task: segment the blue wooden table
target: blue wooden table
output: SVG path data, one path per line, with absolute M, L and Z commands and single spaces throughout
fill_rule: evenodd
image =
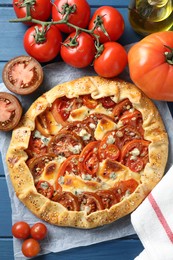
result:
M 103 259 L 132 260 L 144 249 L 136 234 L 131 236 L 85 247 L 81 247 L 76 249 L 72 249 L 54 254 L 53 253 L 39 257 L 34 258 L 37 259 L 44 259 L 49 260 L 54 259 L 65 260 L 82 259 L 80 260 L 88 259 L 92 260 Z M 10 59 L 16 56 L 26 54 L 22 42 L 24 32 L 27 28 L 26 26 L 20 23 L 9 23 L 9 20 L 15 17 L 15 15 L 12 6 L 12 0 L 0 0 L 0 33 L 1 37 L 0 42 L 0 82 L 2 82 L 2 70 L 6 62 Z M 11 232 L 11 210 L 10 201 L 7 188 L 6 181 L 3 170 L 2 162 L 0 159 L 0 189 L 1 193 L 0 198 L 0 218 L 1 216 L 0 225 L 0 260 L 14 260 L 13 251 L 13 242 Z M 88 0 L 93 12 L 93 11 L 100 6 L 105 5 L 111 5 L 117 8 L 123 16 L 125 21 L 125 31 L 119 42 L 124 45 L 138 41 L 142 38 L 134 32 L 131 27 L 128 20 L 128 0 L 98 0 Z M 170 107 L 172 107 L 172 103 L 169 103 Z

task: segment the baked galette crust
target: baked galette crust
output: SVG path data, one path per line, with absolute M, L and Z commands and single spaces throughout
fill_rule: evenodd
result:
M 137 207 L 160 180 L 164 173 L 168 155 L 168 139 L 163 122 L 157 109 L 151 100 L 144 95 L 137 87 L 132 84 L 119 79 L 106 79 L 96 76 L 88 76 L 58 85 L 42 95 L 33 103 L 24 116 L 17 128 L 13 130 L 10 145 L 6 156 L 6 160 L 8 167 L 12 183 L 17 196 L 31 212 L 41 219 L 53 224 L 61 226 L 68 226 L 82 228 L 92 228 L 110 223 L 132 212 Z M 46 108 L 51 107 L 53 102 L 58 98 L 65 96 L 68 98 L 75 98 L 89 93 L 93 99 L 99 99 L 103 97 L 111 96 L 116 103 L 128 98 L 133 105 L 134 108 L 141 112 L 143 120 L 144 139 L 150 142 L 148 149 L 149 157 L 149 161 L 141 172 L 136 174 L 139 184 L 133 193 L 126 197 L 122 200 L 108 209 L 98 210 L 89 214 L 84 211 L 71 211 L 67 209 L 60 203 L 53 201 L 39 193 L 36 188 L 34 183 L 34 179 L 32 174 L 26 163 L 28 157 L 27 150 L 31 134 L 35 127 L 35 118 L 47 109 Z M 125 165 L 123 168 L 131 174 L 131 171 Z

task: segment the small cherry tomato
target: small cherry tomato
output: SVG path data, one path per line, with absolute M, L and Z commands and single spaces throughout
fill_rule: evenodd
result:
M 94 62 L 94 69 L 97 74 L 103 77 L 109 78 L 114 77 L 120 74 L 124 69 L 127 64 L 127 54 L 123 46 L 116 42 L 107 42 L 103 44 L 103 51 L 100 55 L 100 56 L 95 59 Z
M 34 57 L 37 61 L 42 62 L 46 62 L 50 61 L 55 58 L 58 54 L 59 53 L 62 40 L 62 36 L 60 32 L 54 25 L 45 27 L 43 27 L 40 25 L 35 25 L 37 26 L 32 26 L 25 32 L 23 41 L 24 43 L 24 47 L 26 51 L 30 56 Z
M 19 101 L 16 97 L 9 93 L 4 92 L 0 92 L 0 112 L 1 110 L 0 117 L 0 130 L 5 131 L 9 131 L 13 129 L 19 122 L 21 118 L 22 114 L 22 107 Z
M 16 238 L 21 239 L 25 239 L 29 237 L 30 235 L 30 228 L 29 224 L 23 221 L 18 221 L 20 222 L 16 222 L 12 227 L 12 235 Z
M 32 238 L 28 238 L 30 239 L 27 239 L 23 242 L 22 247 L 22 252 L 24 256 L 29 257 L 33 257 L 37 255 L 38 255 L 38 254 L 40 251 L 41 250 L 40 245 L 38 241 Z
M 77 37 L 75 32 L 72 32 L 63 43 L 61 47 L 60 53 L 62 58 L 64 61 L 65 62 L 70 65 L 77 68 L 83 68 L 89 66 L 92 62 L 94 58 L 96 50 L 93 38 L 88 34 L 84 32 L 81 32 Z
M 31 234 L 32 238 L 36 239 L 37 240 L 41 240 L 45 238 L 47 234 L 47 226 L 46 228 L 45 224 L 38 222 L 39 223 L 35 223 L 31 228 Z
M 8 61 L 4 67 L 2 75 L 4 83 L 9 90 L 17 94 L 24 95 L 26 95 L 34 92 L 41 84 L 43 80 L 43 71 L 41 66 L 38 62 L 38 61 L 33 58 L 29 56 L 26 56 L 22 55 L 24 56 L 19 56 L 12 59 Z
M 61 20 L 66 17 L 67 16 L 68 17 L 68 22 L 72 24 L 82 28 L 86 28 L 88 26 L 90 17 L 90 7 L 86 0 L 55 0 L 52 9 L 52 15 L 53 21 L 57 21 Z M 75 29 L 65 24 L 57 24 L 58 29 L 62 31 L 62 32 L 69 33 L 70 33 L 76 30 Z M 70 9 L 70 13 L 68 16 L 67 15 L 67 11 L 68 13 Z
M 101 26 L 97 27 L 94 31 L 94 33 L 98 35 L 100 43 L 104 43 L 110 41 L 114 41 L 118 40 L 123 33 L 124 31 L 124 20 L 120 12 L 116 9 L 110 6 L 102 6 L 96 10 L 91 19 L 89 24 L 89 28 L 90 30 L 93 29 L 96 24 L 96 21 L 98 21 L 99 26 L 101 23 Z M 105 33 L 104 34 L 104 29 L 107 32 Z

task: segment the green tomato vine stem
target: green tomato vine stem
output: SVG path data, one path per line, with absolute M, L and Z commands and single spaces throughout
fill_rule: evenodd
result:
M 75 29 L 76 31 L 75 39 L 76 39 L 78 35 L 82 32 L 88 33 L 89 34 L 93 37 L 95 38 L 95 42 L 96 50 L 103 50 L 103 46 L 101 49 L 100 46 L 101 46 L 99 40 L 99 35 L 95 34 L 94 32 L 96 28 L 100 27 L 103 32 L 106 34 L 104 35 L 108 35 L 106 30 L 105 29 L 103 24 L 102 17 L 98 16 L 95 21 L 93 29 L 91 29 L 91 30 L 79 27 L 69 22 L 69 16 L 71 13 L 75 13 L 76 9 L 76 7 L 75 5 L 71 5 L 71 6 L 67 3 L 62 6 L 62 11 L 61 13 L 58 9 L 57 11 L 64 15 L 62 20 L 56 21 L 42 21 L 32 18 L 31 13 L 31 9 L 35 2 L 35 0 L 25 0 L 23 4 L 25 7 L 26 5 L 26 16 L 23 18 L 19 18 L 10 20 L 9 22 L 17 23 L 20 22 L 29 22 L 35 24 L 40 24 L 44 28 L 48 27 L 48 28 L 52 25 L 61 24 L 65 24 Z M 43 31 L 38 31 L 38 27 L 36 30 L 36 33 L 39 33 L 39 39 L 41 36 L 41 38 L 46 40 L 45 36 L 44 34 L 48 31 L 44 29 L 41 30 Z M 72 38 L 71 41 L 73 41 L 74 42 Z M 99 55 L 97 54 L 96 54 L 97 56 Z

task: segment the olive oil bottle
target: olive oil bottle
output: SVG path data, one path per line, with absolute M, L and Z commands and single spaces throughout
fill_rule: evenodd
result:
M 152 33 L 160 31 L 167 31 L 173 29 L 173 0 L 131 0 L 129 6 L 129 21 L 133 29 L 138 33 L 144 35 L 144 36 L 149 34 Z

